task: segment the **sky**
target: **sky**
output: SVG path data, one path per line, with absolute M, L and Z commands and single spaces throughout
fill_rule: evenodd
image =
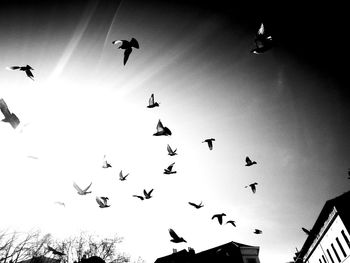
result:
M 120 249 L 135 258 L 141 257 L 149 263 L 178 249 L 192 247 L 198 252 L 232 241 L 259 246 L 261 262 L 277 263 L 291 261 L 296 248 L 300 249 L 307 238 L 300 227 L 311 228 L 326 201 L 349 190 L 350 144 L 348 137 L 350 130 L 349 89 L 345 84 L 343 37 L 346 29 L 343 7 L 334 4 L 302 5 L 297 2 L 288 8 L 281 3 L 265 2 L 241 3 L 233 7 L 226 1 L 219 0 L 214 3 L 203 1 L 142 1 L 134 0 L 112 1 L 14 1 L 1 2 L 0 15 L 1 48 L 0 57 L 0 95 L 22 123 L 15 131 L 8 123 L 0 123 L 0 199 L 2 209 L 1 228 L 24 229 L 37 228 L 61 238 L 85 231 L 104 236 L 117 234 L 124 238 Z M 275 47 L 262 55 L 254 55 L 250 51 L 254 46 L 254 37 L 262 21 L 275 40 Z M 141 49 L 134 49 L 127 63 L 123 66 L 123 52 L 112 45 L 112 41 L 138 39 Z M 226 219 L 236 220 L 237 227 L 219 224 L 210 218 L 216 213 L 226 213 Z M 5 70 L 10 66 L 23 66 L 28 64 L 33 67 L 34 81 L 26 77 L 25 72 Z M 159 118 L 172 132 L 172 136 L 153 136 Z M 73 186 L 73 181 L 83 188 L 92 182 L 91 195 L 79 196 Z M 108 196 L 111 207 L 100 210 L 95 200 L 95 196 Z M 170 242 L 169 227 L 187 240 L 187 244 Z M 142 195 L 143 189 L 154 189 L 152 199 L 141 201 L 131 195 Z M 161 107 L 150 109 L 146 107 L 152 92 Z M 177 174 L 164 175 L 162 170 L 173 162 Z M 178 155 L 171 157 L 167 155 L 166 144 L 177 149 Z M 212 151 L 201 141 L 215 137 L 214 147 Z M 246 155 L 258 162 L 255 166 L 245 167 Z M 189 201 L 197 203 L 203 201 L 204 207 L 198 210 L 188 205 Z M 119 170 L 130 174 L 126 181 L 118 181 Z M 258 182 L 256 194 L 243 186 Z M 104 155 L 113 167 L 102 169 Z M 262 229 L 263 235 L 252 234 L 255 228 Z M 56 201 L 65 202 L 66 208 L 56 205 Z

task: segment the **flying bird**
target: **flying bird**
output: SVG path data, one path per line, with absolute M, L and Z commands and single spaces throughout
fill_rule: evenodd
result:
M 104 160 L 104 162 L 102 166 L 102 168 L 108 169 L 106 168 L 110 168 L 113 166 L 111 164 L 106 161 L 108 160 Z
M 215 139 L 213 138 L 209 138 L 211 139 L 207 139 L 202 142 L 203 143 L 207 143 L 210 150 L 214 149 L 213 148 L 213 141 L 215 141 Z
M 258 229 L 255 229 L 254 234 L 262 234 L 262 231 Z
M 48 244 L 48 248 L 47 246 L 49 252 L 51 252 L 55 255 L 62 256 L 67 255 L 65 253 L 58 251 L 50 246 Z
M 177 155 L 176 150 L 177 152 L 177 149 L 173 150 L 172 149 L 168 143 L 167 147 L 168 155 L 172 156 Z
M 169 229 L 169 233 L 172 238 L 170 241 L 174 243 L 186 242 L 187 244 L 187 241 L 183 239 L 184 238 L 178 236 L 173 229 Z
M 172 174 L 176 173 L 176 171 L 172 171 L 173 167 L 175 163 L 175 162 L 171 164 L 167 167 L 169 168 L 164 169 L 164 172 L 162 173 L 167 174 Z
M 119 174 L 119 180 L 121 181 L 125 181 L 127 176 L 129 175 L 129 173 L 124 176 L 123 177 L 122 171 L 122 169 Z
M 159 120 L 156 128 L 157 130 L 157 132 L 152 135 L 157 136 L 162 136 L 162 135 L 166 136 L 170 136 L 172 133 L 169 128 L 168 128 L 164 126 L 163 125 L 161 121 Z
M 146 107 L 150 108 L 159 107 L 159 103 L 154 101 L 154 94 L 151 94 L 151 97 L 149 99 L 149 105 Z
M 88 190 L 92 184 L 92 183 L 91 181 L 90 185 L 83 190 L 74 182 L 73 185 L 76 190 L 77 190 L 79 195 L 85 195 L 87 194 L 92 192 L 90 191 L 88 191 Z
M 144 197 L 142 196 L 137 195 L 133 195 L 133 197 L 136 197 L 140 199 L 140 200 L 144 200 Z
M 5 118 L 1 120 L 4 122 L 6 122 L 10 123 L 14 130 L 15 130 L 20 123 L 20 122 L 18 118 L 15 114 L 10 112 L 7 105 L 5 101 L 1 98 L 0 101 L 0 109 L 3 114 Z
M 255 164 L 257 164 L 257 162 L 255 161 L 251 161 L 251 159 L 247 156 L 245 160 L 246 161 L 246 165 L 244 166 L 251 166 Z
M 64 207 L 65 207 L 65 203 L 63 202 L 56 201 L 55 204 L 60 205 Z
M 251 52 L 255 54 L 260 54 L 264 53 L 270 49 L 272 48 L 272 36 L 265 33 L 265 28 L 263 24 L 262 22 L 254 41 L 256 46 Z
M 217 218 L 218 221 L 221 226 L 223 221 L 223 216 L 227 216 L 226 215 L 225 213 L 220 213 L 222 214 L 216 214 L 212 216 L 212 219 Z
M 228 224 L 228 223 L 234 225 L 232 226 L 236 227 L 235 221 L 231 220 L 229 220 L 225 223 Z
M 96 196 L 96 201 L 98 204 L 100 208 L 106 208 L 111 206 L 107 204 L 108 199 L 109 201 L 108 197 L 100 197 Z
M 302 226 L 302 230 L 308 235 L 310 235 L 310 230 L 308 230 L 303 227 Z
M 205 205 L 202 204 L 202 200 L 199 205 L 198 203 L 198 205 L 192 202 L 188 202 L 189 204 L 197 209 L 199 209 L 203 207 Z
M 12 70 L 17 70 L 24 71 L 28 77 L 34 81 L 34 77 L 32 72 L 31 71 L 31 70 L 35 70 L 29 65 L 25 65 L 27 66 L 12 66 L 7 68 L 7 69 Z
M 256 191 L 256 185 L 257 185 L 259 184 L 255 182 L 255 183 L 250 184 L 246 186 L 245 187 L 245 188 L 250 187 L 253 193 L 257 192 Z
M 138 41 L 134 38 L 133 37 L 130 41 L 124 40 L 116 40 L 111 43 L 115 45 L 116 45 L 118 49 L 123 49 L 124 51 L 124 66 L 127 62 L 129 57 L 134 47 L 135 48 L 139 49 L 139 45 Z
M 152 193 L 154 189 L 151 189 L 148 193 L 144 188 L 143 194 L 144 192 L 145 199 L 150 199 L 152 197 L 151 194 Z

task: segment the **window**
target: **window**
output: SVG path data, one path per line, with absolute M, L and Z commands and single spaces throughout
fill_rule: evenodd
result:
M 324 263 L 328 263 L 327 262 L 324 255 L 322 255 L 322 256 Z
M 347 255 L 346 252 L 345 252 L 343 247 L 342 246 L 342 245 L 339 240 L 337 236 L 336 240 L 340 249 L 341 250 L 344 257 L 348 256 Z
M 349 247 L 350 249 L 350 244 L 349 240 L 346 235 L 343 229 L 341 232 L 343 237 L 345 241 Z
M 340 258 L 332 242 L 331 246 L 337 258 L 338 262 L 341 262 Z
M 334 261 L 328 249 L 327 250 L 328 255 L 331 260 L 332 263 L 334 263 Z

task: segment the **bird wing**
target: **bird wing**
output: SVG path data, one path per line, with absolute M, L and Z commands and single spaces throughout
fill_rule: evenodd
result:
M 151 189 L 148 193 L 149 196 L 151 196 L 151 192 L 152 193 L 154 189 Z
M 117 46 L 118 49 L 122 44 L 122 41 L 120 40 L 114 40 L 116 41 L 112 41 L 112 44 Z
M 169 229 L 169 233 L 170 235 L 174 240 L 179 239 L 179 237 L 175 232 L 173 229 Z
M 133 195 L 133 197 L 136 197 L 142 199 L 140 200 L 144 200 L 144 197 L 142 196 L 137 195 Z
M 149 100 L 149 104 L 150 106 L 154 104 L 154 94 L 152 94 Z
M 172 164 L 168 166 L 167 170 L 172 171 L 173 165 L 174 167 L 175 162 L 173 163 Z
M 20 69 L 20 66 L 10 66 L 12 67 L 8 67 L 7 69 L 14 70 Z
M 251 161 L 249 157 L 247 155 L 246 159 L 246 163 L 251 163 Z
M 6 103 L 3 99 L 0 99 L 0 107 L 1 111 L 5 117 L 6 118 L 11 115 L 11 114 Z
M 196 207 L 198 206 L 194 203 L 190 202 L 188 202 L 189 204 L 195 207 Z
M 208 142 L 209 149 L 211 150 L 213 148 L 213 144 L 211 140 L 206 141 Z
M 96 201 L 99 205 L 100 206 L 102 207 L 106 205 L 105 204 L 101 199 L 101 198 L 96 196 Z
M 134 38 L 133 37 L 130 41 L 130 45 L 135 48 L 139 49 L 139 45 L 138 41 Z
M 261 25 L 258 31 L 258 35 L 264 35 L 265 30 L 264 27 L 263 23 L 261 23 Z
M 27 76 L 32 79 L 34 78 L 34 76 L 31 71 L 32 70 L 27 70 L 25 71 Z
M 220 224 L 222 224 L 223 218 L 223 216 L 219 216 L 217 217 Z
M 251 184 L 250 186 L 254 194 L 256 192 L 256 188 L 255 184 Z
M 157 128 L 156 126 L 157 132 L 161 132 L 164 131 L 164 127 L 160 120 L 159 120 L 157 124 Z
M 169 154 L 172 154 L 173 152 L 169 144 L 167 146 L 167 150 Z
M 83 192 L 81 188 L 74 182 L 73 185 L 76 190 L 80 193 L 82 193 Z
M 85 192 L 89 189 L 92 184 L 92 181 L 88 187 L 85 188 L 87 189 L 84 189 L 84 193 Z
M 124 55 L 124 66 L 127 62 L 130 54 L 131 54 L 132 50 L 132 48 L 127 48 L 126 50 L 125 48 Z
M 124 178 L 122 174 L 122 169 L 119 174 L 119 178 L 121 179 L 125 179 Z

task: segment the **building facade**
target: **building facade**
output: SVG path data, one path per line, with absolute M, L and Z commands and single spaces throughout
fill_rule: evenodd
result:
M 328 201 L 327 201 L 309 234 L 301 250 L 295 255 L 294 260 L 295 263 L 350 263 L 350 210 L 350 192 L 347 192 L 342 195 Z

